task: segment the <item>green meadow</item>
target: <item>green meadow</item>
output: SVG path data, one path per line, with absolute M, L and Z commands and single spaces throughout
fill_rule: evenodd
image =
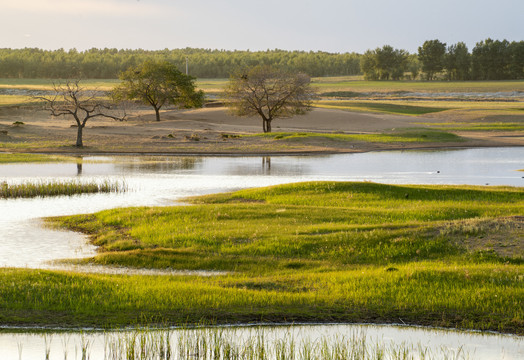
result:
M 400 186 L 369 183 L 309 182 L 212 195 L 188 199 L 193 205 L 155 208 L 147 207 L 106 210 L 99 213 L 48 219 L 51 225 L 88 233 L 100 250 L 94 258 L 75 262 L 138 268 L 222 271 L 216 276 L 174 275 L 157 276 L 82 274 L 73 272 L 18 269 L 0 269 L 0 320 L 3 324 L 78 327 L 84 326 L 111 327 L 129 325 L 270 322 L 345 322 L 400 323 L 496 331 L 523 334 L 524 316 L 523 220 L 524 194 L 523 188 L 466 186 Z

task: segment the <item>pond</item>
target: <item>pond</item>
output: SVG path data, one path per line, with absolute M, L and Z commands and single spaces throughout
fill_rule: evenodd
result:
M 313 358 L 326 360 L 333 357 L 333 352 L 355 355 L 350 359 L 463 359 L 490 360 L 497 359 L 514 360 L 524 358 L 524 343 L 521 337 L 504 335 L 396 326 L 354 325 L 331 324 L 325 325 L 252 326 L 157 330 L 129 330 L 114 332 L 86 331 L 82 332 L 0 333 L 0 346 L 3 358 L 10 359 L 43 359 L 47 355 L 49 360 L 60 359 L 128 359 L 130 347 L 134 344 L 136 356 L 130 359 L 164 359 L 168 348 L 172 359 L 214 359 L 210 352 L 218 350 L 223 356 L 226 352 L 244 354 L 247 359 L 249 352 L 259 355 L 262 348 L 268 359 L 278 359 L 277 353 L 289 355 L 283 358 L 289 359 L 292 351 L 296 359 L 305 359 L 307 353 Z M 141 348 L 146 349 L 147 357 L 139 357 Z M 325 352 L 328 347 L 332 353 Z
M 524 186 L 524 172 L 516 171 L 524 168 L 524 147 L 509 148 L 494 148 L 436 151 L 399 151 L 319 156 L 245 157 L 179 157 L 159 156 L 83 157 L 79 163 L 8 164 L 0 165 L 0 182 L 17 183 L 28 181 L 76 179 L 80 181 L 125 181 L 130 191 L 118 194 L 102 194 L 25 199 L 0 199 L 0 266 L 9 267 L 48 268 L 57 267 L 48 263 L 55 259 L 89 257 L 94 255 L 96 249 L 87 243 L 85 236 L 76 233 L 47 229 L 42 226 L 42 217 L 88 213 L 110 208 L 134 206 L 160 206 L 173 205 L 185 197 L 240 189 L 311 180 L 356 181 L 368 181 L 397 184 L 446 184 L 501 185 Z

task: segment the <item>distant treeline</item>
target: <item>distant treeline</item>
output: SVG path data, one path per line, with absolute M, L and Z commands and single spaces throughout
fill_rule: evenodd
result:
M 273 50 L 255 52 L 196 49 L 191 48 L 159 51 L 103 49 L 92 49 L 84 51 L 71 50 L 67 51 L 62 49 L 50 51 L 33 48 L 23 49 L 0 49 L 0 77 L 7 78 L 78 78 L 107 79 L 118 78 L 119 74 L 131 66 L 135 66 L 149 59 L 170 61 L 177 65 L 180 71 L 185 72 L 187 58 L 190 75 L 200 78 L 226 78 L 240 67 L 264 64 L 301 71 L 315 77 L 328 76 L 343 76 L 360 74 L 360 55 L 355 53 L 346 53 L 340 54 L 334 53 Z
M 147 60 L 167 60 L 174 63 L 181 71 L 185 72 L 187 59 L 189 74 L 198 78 L 227 78 L 239 68 L 261 64 L 274 66 L 288 70 L 302 71 L 313 77 L 332 76 L 364 75 L 366 79 L 375 80 L 425 79 L 470 80 L 491 80 L 524 79 L 524 41 L 514 42 L 487 39 L 477 43 L 471 53 L 463 42 L 448 46 L 438 40 L 427 40 L 418 50 L 418 54 L 410 54 L 405 50 L 395 49 L 388 45 L 361 54 L 273 50 L 263 51 L 231 51 L 187 48 L 182 49 L 151 51 L 144 50 L 92 49 L 84 51 L 70 50 L 44 50 L 35 48 L 15 49 L 0 49 L 0 78 L 75 78 L 108 79 L 118 78 L 120 73 Z
M 471 53 L 463 42 L 449 45 L 438 40 L 429 40 L 419 47 L 417 54 L 409 54 L 406 50 L 395 49 L 388 45 L 372 50 L 366 51 L 361 57 L 361 69 L 366 79 L 371 80 L 398 80 L 408 78 L 415 79 L 421 77 L 427 80 L 441 79 L 452 80 L 493 80 L 524 79 L 524 41 L 514 42 L 487 39 L 476 44 Z

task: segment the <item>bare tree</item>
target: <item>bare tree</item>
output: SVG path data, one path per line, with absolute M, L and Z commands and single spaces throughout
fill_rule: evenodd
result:
M 314 97 L 314 90 L 310 87 L 310 77 L 303 73 L 295 73 L 281 70 L 266 66 L 257 66 L 247 70 L 239 72 L 231 77 L 225 91 L 228 107 L 233 114 L 239 116 L 254 116 L 258 115 L 263 119 L 263 132 L 271 132 L 271 121 L 277 118 L 287 118 L 297 115 L 303 115 L 312 109 L 312 101 Z
M 77 132 L 76 147 L 83 147 L 83 130 L 88 120 L 98 117 L 104 117 L 119 121 L 124 121 L 126 117 L 125 110 L 122 116 L 117 116 L 112 113 L 112 108 L 110 103 L 102 99 L 96 90 L 87 90 L 79 85 L 80 80 L 71 80 L 64 83 L 53 84 L 54 91 L 54 95 L 49 97 L 45 96 L 34 97 L 45 102 L 45 109 L 49 111 L 53 117 L 64 116 L 71 117 L 75 120 L 77 127 Z

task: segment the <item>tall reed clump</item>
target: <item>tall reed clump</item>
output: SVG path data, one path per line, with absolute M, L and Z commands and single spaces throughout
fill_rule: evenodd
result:
M 143 329 L 132 332 L 113 333 L 104 335 L 103 360 L 180 360 L 185 359 L 216 360 L 385 360 L 418 359 L 422 360 L 441 359 L 468 359 L 467 353 L 460 348 L 458 350 L 442 348 L 434 350 L 420 344 L 396 343 L 370 339 L 363 331 L 347 335 L 313 337 L 306 335 L 299 338 L 289 333 L 278 335 L 272 331 L 258 328 L 254 330 L 219 328 L 206 328 L 187 330 L 157 330 Z M 96 355 L 82 345 L 82 359 L 89 359 Z
M 27 182 L 20 184 L 10 184 L 6 182 L 0 183 L 0 198 L 22 198 L 39 197 L 65 195 L 72 195 L 90 193 L 108 193 L 125 192 L 128 188 L 125 182 L 114 182 L 107 180 L 100 182 L 93 181 L 87 182 L 80 182 L 75 180 L 65 181 L 42 181 L 36 182 Z

